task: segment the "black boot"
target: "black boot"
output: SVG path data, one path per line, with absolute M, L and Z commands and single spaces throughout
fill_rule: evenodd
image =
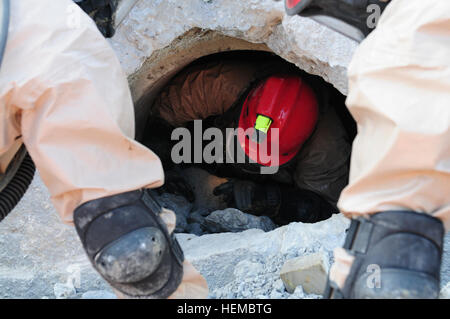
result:
M 315 20 L 357 41 L 361 41 L 375 28 L 380 16 L 390 1 L 370 0 L 285 0 L 285 6 L 286 10 L 289 15 L 296 15 L 298 14 L 302 16 L 311 17 Z
M 335 283 L 330 281 L 323 297 L 330 298 L 384 298 L 389 299 L 406 298 L 410 299 L 438 298 L 440 283 L 440 270 L 443 245 L 444 228 L 441 221 L 427 214 L 408 211 L 388 211 L 375 214 L 366 219 L 360 218 L 352 220 L 344 246 L 355 258 L 343 289 L 339 289 Z
M 174 292 L 181 282 L 183 275 L 183 253 L 175 237 L 169 235 L 166 226 L 159 216 L 162 209 L 147 190 L 138 190 L 95 200 L 85 203 L 76 209 L 74 213 L 75 226 L 84 248 L 93 266 L 110 285 L 128 297 L 145 298 L 166 298 Z

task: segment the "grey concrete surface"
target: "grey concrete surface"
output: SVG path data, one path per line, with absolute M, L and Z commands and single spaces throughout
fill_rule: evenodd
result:
M 29 189 L 20 203 L 0 225 L 0 298 L 94 298 L 111 298 L 111 290 L 105 282 L 92 268 L 83 251 L 73 227 L 62 224 L 49 199 L 48 191 L 40 178 L 36 175 Z M 312 298 L 299 290 L 291 296 L 280 287 L 279 270 L 286 259 L 322 250 L 330 253 L 334 247 L 341 244 L 346 226 L 341 217 L 337 216 L 332 219 L 315 225 L 296 223 L 265 233 L 261 230 L 252 229 L 241 233 L 228 233 L 199 236 L 188 234 L 180 234 L 178 238 L 187 256 L 207 279 L 211 289 L 210 298 Z M 450 234 L 446 235 L 442 271 L 442 287 L 450 283 Z

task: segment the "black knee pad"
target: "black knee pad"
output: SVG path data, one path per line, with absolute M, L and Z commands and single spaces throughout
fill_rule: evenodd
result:
M 355 258 L 343 289 L 339 289 L 335 283 L 329 281 L 324 296 L 328 298 L 378 298 L 395 299 L 399 298 L 412 299 L 438 298 L 440 283 L 440 270 L 445 230 L 441 221 L 429 215 L 410 211 L 388 211 L 375 214 L 367 218 L 360 218 L 352 220 L 344 246 Z
M 77 208 L 74 213 L 75 226 L 84 248 L 90 260 L 94 267 L 108 283 L 126 296 L 140 298 L 166 298 L 174 292 L 181 282 L 183 275 L 183 252 L 174 235 L 170 236 L 164 223 L 159 215 L 162 209 L 147 190 L 139 190 L 90 201 Z

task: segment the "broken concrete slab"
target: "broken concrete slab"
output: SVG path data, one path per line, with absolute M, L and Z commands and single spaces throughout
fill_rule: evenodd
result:
M 165 1 L 139 1 L 124 20 L 111 41 L 128 75 L 132 75 L 133 94 L 137 100 L 149 88 L 155 86 L 158 80 L 202 56 L 223 51 L 253 49 L 271 51 L 311 73 L 321 76 L 343 93 L 347 91 L 346 70 L 357 43 L 328 28 L 321 25 L 310 19 L 297 16 L 292 17 L 286 16 L 283 1 L 263 0 L 242 1 L 238 0 L 218 1 L 206 1 L 188 0 L 182 1 L 169 0 Z M 222 40 L 217 42 L 214 36 L 204 43 L 201 37 L 209 37 L 215 32 Z M 184 38 L 191 30 L 199 30 L 201 33 Z M 160 64 L 162 58 L 166 63 Z
M 324 292 L 327 280 L 327 276 L 329 267 L 328 263 L 329 257 L 325 252 L 322 251 L 317 253 L 303 256 L 288 260 L 283 266 L 280 272 L 280 276 L 288 292 L 293 293 L 298 286 L 302 286 L 304 291 L 309 294 L 321 294 Z

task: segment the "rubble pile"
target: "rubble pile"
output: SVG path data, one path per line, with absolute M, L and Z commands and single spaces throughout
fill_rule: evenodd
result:
M 205 208 L 193 209 L 193 204 L 189 203 L 184 197 L 167 193 L 165 193 L 157 197 L 158 202 L 164 207 L 170 209 L 176 213 L 177 218 L 175 232 L 178 233 L 191 233 L 200 236 L 205 234 L 209 234 L 227 232 L 239 232 L 251 229 L 260 229 L 264 231 L 271 231 L 277 227 L 268 216 L 255 216 L 244 213 L 234 208 L 229 208 L 222 210 L 210 210 Z
M 334 248 L 342 245 L 349 222 L 346 218 L 339 214 L 327 220 L 316 224 L 293 223 L 267 232 L 260 229 L 250 229 L 242 232 L 209 234 L 199 236 L 187 233 L 178 233 L 177 237 L 187 257 L 207 280 L 210 290 L 209 298 L 321 298 L 319 295 L 306 293 L 302 286 L 297 286 L 293 293 L 289 293 L 280 276 L 284 265 L 287 261 L 320 253 L 329 265 L 333 262 L 332 252 Z M 23 200 L 0 225 L 0 298 L 114 298 L 112 291 L 104 280 L 93 269 L 83 250 L 73 227 L 62 224 L 49 199 L 49 193 L 37 174 Z M 442 297 L 449 298 L 450 270 L 450 234 L 446 235 L 441 275 Z

